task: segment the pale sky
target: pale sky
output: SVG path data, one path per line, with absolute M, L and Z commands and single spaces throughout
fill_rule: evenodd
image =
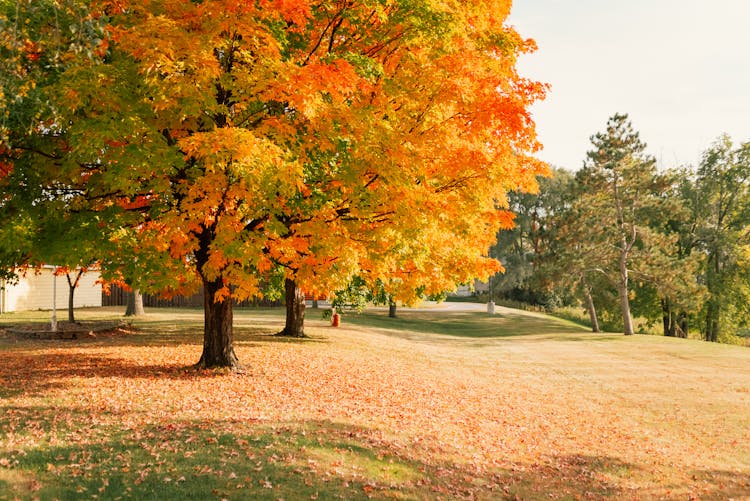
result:
M 534 54 L 522 57 L 518 67 L 521 75 L 552 84 L 547 99 L 531 108 L 539 137 L 545 148 L 538 156 L 554 165 L 573 170 L 579 169 L 590 146 L 589 137 L 604 128 L 608 118 L 616 112 L 627 113 L 651 155 L 665 168 L 698 163 L 702 152 L 722 133 L 728 132 L 736 143 L 750 141 L 750 0 L 515 0 L 508 22 L 525 38 L 535 38 L 539 48 Z

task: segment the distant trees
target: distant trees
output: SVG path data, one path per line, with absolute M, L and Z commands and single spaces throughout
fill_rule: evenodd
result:
M 608 120 L 605 130 L 591 137 L 592 147 L 583 168 L 574 175 L 555 170 L 556 180 L 541 180 L 539 195 L 510 194 L 510 204 L 518 215 L 516 229 L 500 233 L 494 252 L 509 269 L 508 275 L 496 279 L 496 294 L 546 306 L 580 303 L 586 309 L 594 332 L 599 330 L 600 316 L 606 316 L 608 328 L 621 328 L 626 335 L 634 333 L 633 316 L 662 323 L 664 336 L 686 337 L 691 329 L 698 329 L 705 341 L 727 340 L 748 327 L 750 295 L 750 142 L 735 147 L 727 136 L 721 136 L 704 154 L 697 169 L 658 171 L 654 159 L 645 153 L 646 147 L 625 114 L 616 114 Z
M 750 143 L 744 143 L 735 148 L 728 136 L 721 136 L 704 154 L 698 169 L 692 181 L 696 203 L 692 205 L 691 222 L 694 229 L 694 251 L 702 253 L 701 278 L 707 290 L 707 296 L 701 311 L 702 331 L 707 341 L 719 341 L 723 334 L 734 334 L 739 328 L 747 326 L 750 301 Z
M 551 252 L 558 254 L 563 250 L 558 248 L 560 223 L 564 214 L 569 212 L 574 182 L 573 174 L 563 169 L 553 169 L 550 177 L 539 178 L 539 193 L 529 193 L 511 192 L 508 196 L 509 208 L 515 215 L 513 228 L 504 230 L 498 233 L 497 242 L 492 249 L 492 256 L 500 259 L 505 269 L 503 273 L 496 275 L 492 278 L 492 290 L 497 296 L 519 301 L 553 307 L 563 301 L 550 286 L 553 280 L 560 281 L 562 277 L 552 277 L 547 274 L 554 274 L 558 271 L 546 266 L 545 255 Z

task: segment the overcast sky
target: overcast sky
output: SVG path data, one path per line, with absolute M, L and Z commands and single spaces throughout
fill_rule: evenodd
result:
M 590 146 L 589 136 L 603 129 L 608 118 L 616 112 L 628 113 L 634 126 L 648 146 L 648 151 L 665 167 L 698 163 L 702 152 L 723 132 L 730 134 L 736 143 L 750 140 L 750 0 L 515 0 L 509 21 L 523 37 L 535 39 L 539 47 L 536 53 L 522 58 L 518 65 L 521 75 L 552 84 L 547 99 L 532 108 L 540 139 L 545 147 L 539 157 L 554 165 L 576 170 L 580 167 Z

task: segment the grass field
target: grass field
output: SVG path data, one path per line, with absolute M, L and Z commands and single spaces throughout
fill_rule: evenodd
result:
M 506 310 L 500 315 L 434 309 L 401 311 L 395 321 L 379 311 L 345 318 L 340 329 L 329 327 L 314 310 L 308 310 L 308 340 L 295 341 L 271 337 L 283 324 L 282 310 L 240 310 L 235 312 L 236 350 L 246 369 L 240 373 L 198 372 L 188 367 L 200 357 L 202 317 L 200 310 L 151 310 L 132 332 L 62 341 L 29 341 L 0 335 L 0 499 L 393 499 L 750 499 L 750 349 L 662 337 L 591 334 L 574 324 L 541 315 Z M 0 316 L 0 326 L 47 318 L 48 312 Z M 79 311 L 79 318 L 116 318 L 120 309 Z

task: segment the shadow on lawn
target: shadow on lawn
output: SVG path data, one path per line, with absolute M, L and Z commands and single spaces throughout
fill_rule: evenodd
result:
M 572 455 L 549 457 L 539 464 L 515 464 L 489 471 L 447 461 L 441 448 L 421 443 L 400 444 L 383 437 L 379 430 L 323 421 L 296 421 L 284 423 L 209 420 L 173 421 L 131 427 L 113 427 L 88 430 L 85 440 L 71 440 L 67 445 L 34 447 L 5 451 L 9 466 L 0 467 L 0 499 L 19 497 L 71 500 L 94 496 L 109 500 L 124 496 L 140 500 L 201 499 L 460 499 L 633 499 L 637 498 L 684 499 L 693 489 L 701 499 L 723 499 L 745 495 L 750 477 L 726 472 L 696 472 L 696 485 L 681 486 L 669 495 L 668 486 L 659 486 L 660 491 L 645 491 L 621 485 L 634 485 L 629 480 L 645 470 L 614 458 Z M 49 420 L 49 410 L 42 413 Z M 19 474 L 7 475 L 11 469 Z
M 47 390 L 57 388 L 65 388 L 70 384 L 65 381 L 69 378 L 152 378 L 189 379 L 210 376 L 211 372 L 198 372 L 185 367 L 164 365 L 138 364 L 130 360 L 93 355 L 77 352 L 58 352 L 56 353 L 14 353 L 12 357 L 8 357 L 0 370 L 0 396 L 7 398 L 25 394 L 29 396 L 39 394 Z
M 350 314 L 344 317 L 344 325 L 351 329 L 351 325 L 361 328 L 367 328 L 379 330 L 385 334 L 411 340 L 428 340 L 432 342 L 445 341 L 449 338 L 463 338 L 467 340 L 473 340 L 528 337 L 533 336 L 538 339 L 553 337 L 563 339 L 571 338 L 589 339 L 586 328 L 569 322 L 551 317 L 519 315 L 499 315 L 489 316 L 485 313 L 477 312 L 448 312 L 428 310 L 404 310 L 398 314 L 397 318 L 390 318 L 379 312 L 365 312 L 361 314 Z M 599 337 L 609 340 L 605 335 Z
M 113 347 L 168 349 L 187 345 L 193 347 L 195 362 L 200 358 L 202 343 L 201 334 L 188 335 L 184 333 L 172 336 L 144 330 L 137 333 L 100 339 L 60 340 L 20 340 L 14 343 L 14 349 L 8 353 L 0 367 L 0 398 L 9 398 L 25 394 L 34 395 L 49 389 L 67 387 L 67 378 L 162 378 L 180 380 L 195 380 L 216 377 L 226 377 L 227 372 L 222 370 L 198 370 L 189 364 L 151 364 L 132 354 L 127 359 L 90 353 L 102 347 L 109 349 Z M 323 337 L 295 338 L 281 337 L 267 333 L 266 329 L 241 328 L 235 335 L 235 348 L 250 348 L 270 343 L 292 344 L 329 343 Z M 241 367 L 237 377 L 253 377 L 253 367 Z

